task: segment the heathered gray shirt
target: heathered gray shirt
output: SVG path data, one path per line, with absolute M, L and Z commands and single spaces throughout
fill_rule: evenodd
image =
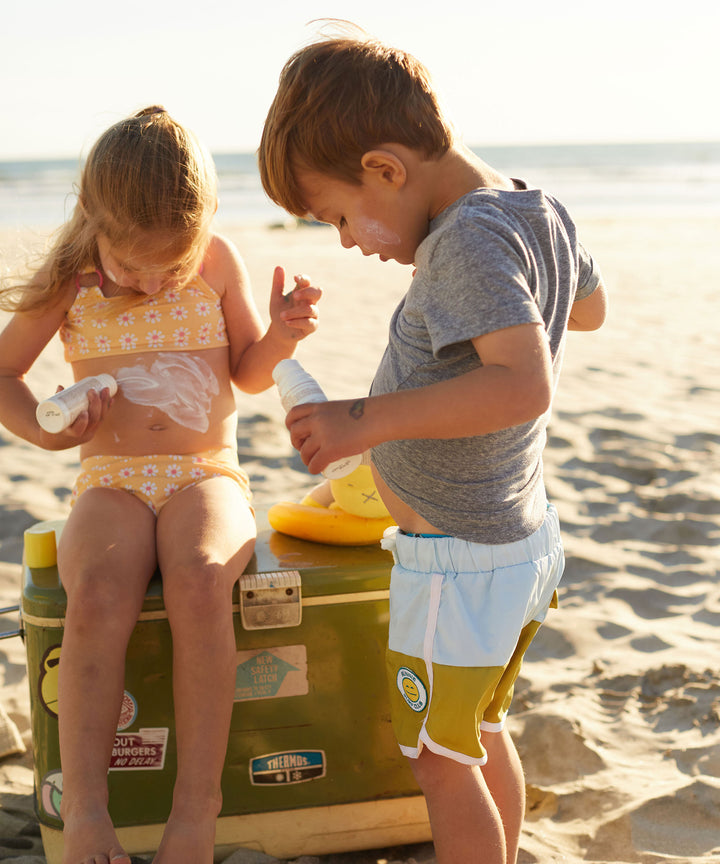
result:
M 388 344 L 371 389 L 372 395 L 424 386 L 459 376 L 482 365 L 470 339 L 504 328 L 525 323 L 543 323 L 549 339 L 556 385 L 560 370 L 570 308 L 574 300 L 589 296 L 600 283 L 600 274 L 577 238 L 574 224 L 561 204 L 540 190 L 503 191 L 479 188 L 458 200 L 431 222 L 429 234 L 416 251 L 416 274 L 391 323 Z M 534 533 L 544 519 L 546 501 L 542 475 L 542 457 L 549 412 L 534 421 L 482 436 L 438 440 L 414 439 L 387 442 L 374 448 L 371 456 L 385 482 L 409 506 L 444 533 L 472 541 L 493 544 L 512 542 Z

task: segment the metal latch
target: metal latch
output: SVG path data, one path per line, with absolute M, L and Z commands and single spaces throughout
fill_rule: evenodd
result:
M 243 627 L 248 630 L 267 629 L 298 626 L 301 622 L 302 606 L 301 577 L 299 571 L 284 571 L 275 573 L 249 574 L 241 576 L 239 586 L 240 611 Z

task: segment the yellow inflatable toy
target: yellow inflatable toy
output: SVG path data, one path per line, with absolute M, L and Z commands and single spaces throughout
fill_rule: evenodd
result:
M 395 524 L 381 500 L 368 465 L 361 465 L 344 478 L 326 481 L 307 495 L 301 503 L 280 502 L 269 508 L 268 519 L 271 527 L 277 531 L 301 539 L 334 545 L 368 545 L 378 542 L 387 528 Z

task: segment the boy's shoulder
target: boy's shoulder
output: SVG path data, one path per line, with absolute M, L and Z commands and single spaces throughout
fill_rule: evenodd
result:
M 478 219 L 482 220 L 526 218 L 527 214 L 534 211 L 541 215 L 549 209 L 554 209 L 557 202 L 541 189 L 528 186 L 522 181 L 516 180 L 517 187 L 511 190 L 484 186 L 470 190 L 451 203 L 432 221 L 431 226 L 452 219 L 457 221 Z
M 427 240 L 430 248 L 441 240 L 453 238 L 459 242 L 500 242 L 504 239 L 513 243 L 525 242 L 532 236 L 543 235 L 560 224 L 569 236 L 575 236 L 575 226 L 566 209 L 552 196 L 537 188 L 528 187 L 524 183 L 512 191 L 487 187 L 480 187 L 470 191 L 450 204 L 430 222 Z M 514 181 L 519 184 L 523 181 Z

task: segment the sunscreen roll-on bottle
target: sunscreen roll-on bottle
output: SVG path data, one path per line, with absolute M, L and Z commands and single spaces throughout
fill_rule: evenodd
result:
M 114 396 L 117 392 L 118 386 L 114 377 L 108 374 L 103 373 L 95 376 L 86 377 L 39 403 L 36 410 L 36 418 L 40 426 L 46 431 L 53 433 L 60 433 L 75 421 L 81 412 L 88 408 L 88 391 L 95 390 L 98 394 L 105 388 L 109 389 L 110 395 Z
M 319 384 L 310 374 L 305 371 L 299 362 L 293 359 L 287 359 L 279 362 L 275 367 L 272 374 L 278 389 L 283 407 L 287 413 L 296 405 L 311 402 L 325 402 L 327 398 Z M 339 479 L 349 474 L 357 468 L 362 462 L 362 455 L 359 454 L 337 460 L 327 465 L 322 472 L 323 476 L 329 479 Z

